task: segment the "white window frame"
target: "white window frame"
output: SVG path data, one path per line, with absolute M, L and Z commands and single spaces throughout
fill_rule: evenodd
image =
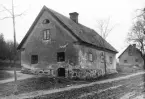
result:
M 46 29 L 44 30 L 43 31 L 43 40 L 50 40 L 50 29 Z
M 105 60 L 104 57 L 105 59 L 104 52 L 101 52 L 100 59 L 101 57 L 101 61 L 103 64 Z
M 111 65 L 113 61 L 113 57 L 111 55 L 109 58 L 110 63 Z
M 89 52 L 88 55 L 88 59 L 91 63 L 93 60 L 93 54 Z

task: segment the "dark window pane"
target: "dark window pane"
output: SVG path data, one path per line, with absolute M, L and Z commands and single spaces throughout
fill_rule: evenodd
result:
M 58 52 L 57 55 L 57 62 L 61 62 L 65 61 L 65 52 Z
M 32 55 L 31 58 L 31 64 L 37 64 L 38 62 L 38 55 Z

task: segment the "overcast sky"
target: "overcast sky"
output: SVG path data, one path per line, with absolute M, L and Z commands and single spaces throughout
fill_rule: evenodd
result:
M 49 8 L 54 10 L 68 17 L 70 12 L 74 12 L 74 11 L 79 13 L 79 23 L 81 23 L 93 29 L 97 30 L 97 20 L 107 19 L 109 16 L 111 19 L 110 24 L 115 26 L 115 27 L 111 32 L 107 38 L 107 41 L 119 51 L 124 48 L 127 44 L 125 43 L 125 39 L 130 28 L 131 28 L 131 24 L 135 15 L 135 10 L 138 9 L 145 7 L 145 0 L 14 0 L 15 12 L 15 14 L 19 14 L 23 12 L 26 12 L 21 17 L 17 17 L 16 20 L 16 32 L 17 42 L 19 42 L 20 43 L 23 38 L 31 25 L 41 9 L 45 4 L 48 8 Z M 4 34 L 6 40 L 13 40 L 12 18 L 8 18 L 10 19 L 0 20 L 0 33 Z M 9 9 L 11 9 L 11 0 L 0 0 L 0 4 L 3 5 Z M 0 18 L 6 17 L 9 16 L 9 13 L 5 11 L 6 12 L 0 12 Z M 0 6 L 0 11 L 5 9 L 1 6 Z

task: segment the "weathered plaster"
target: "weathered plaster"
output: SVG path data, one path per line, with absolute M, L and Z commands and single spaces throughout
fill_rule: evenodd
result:
M 44 12 L 35 26 L 32 32 L 26 41 L 22 48 L 25 48 L 25 50 L 21 52 L 21 63 L 23 67 L 29 68 L 36 71 L 36 73 L 40 73 L 45 74 L 47 71 L 47 75 L 53 76 L 57 76 L 57 69 L 61 67 L 64 68 L 65 68 L 66 77 L 74 77 L 74 76 L 83 78 L 96 77 L 103 75 L 104 75 L 104 63 L 101 62 L 100 53 L 101 55 L 102 51 L 89 47 L 81 45 L 75 43 L 73 43 L 78 41 L 66 30 L 47 12 Z M 107 52 L 106 53 L 106 58 L 108 59 L 109 55 L 113 57 L 113 62 L 111 65 L 108 61 L 107 65 L 108 71 L 111 70 L 116 69 L 116 67 L 115 54 Z M 65 52 L 65 61 L 63 62 L 57 62 L 57 52 Z M 50 38 L 52 39 L 45 41 L 43 39 L 43 30 L 46 29 L 50 29 Z M 36 64 L 31 64 L 31 55 L 38 55 L 38 63 Z M 88 61 L 88 52 L 91 52 L 93 55 L 93 60 L 92 62 Z M 42 22 L 46 18 L 50 20 L 50 24 L 46 25 L 43 25 Z
M 130 55 L 128 54 L 129 48 L 127 48 L 125 52 L 120 56 L 119 60 L 119 64 L 122 65 L 130 66 L 133 65 L 143 66 L 144 63 L 142 58 L 140 54 L 137 50 L 137 49 L 131 46 L 129 47 L 132 47 L 132 52 L 133 50 L 132 55 Z M 127 63 L 124 62 L 124 60 L 127 60 Z M 138 62 L 134 61 L 137 59 L 138 59 Z

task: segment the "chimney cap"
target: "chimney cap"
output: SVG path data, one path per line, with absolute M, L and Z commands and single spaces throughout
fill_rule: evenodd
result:
M 73 13 L 69 13 L 70 17 L 70 19 L 74 21 L 76 23 L 78 23 L 78 13 L 76 12 L 71 12 Z
M 78 15 L 80 15 L 76 12 L 71 12 L 73 13 L 69 13 L 69 15 L 75 15 L 73 14 Z

